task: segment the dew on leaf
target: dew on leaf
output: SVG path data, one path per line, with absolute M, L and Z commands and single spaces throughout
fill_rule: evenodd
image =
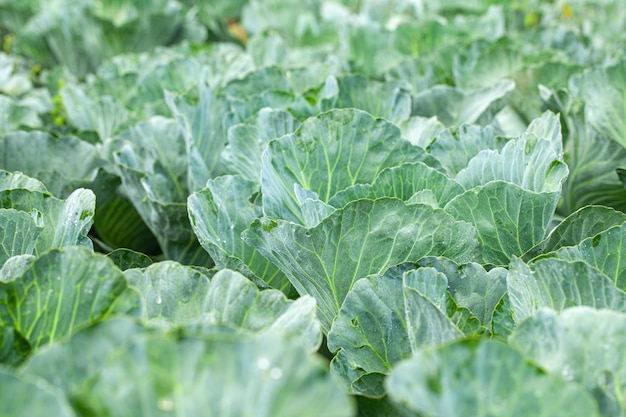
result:
M 575 376 L 572 369 L 567 365 L 565 365 L 561 373 L 562 377 L 567 381 L 573 381 L 575 378 Z
M 258 359 L 257 363 L 257 367 L 261 370 L 266 370 L 270 368 L 270 362 L 267 358 L 263 357 L 262 357 Z
M 269 374 L 271 379 L 277 380 L 281 378 L 283 373 L 281 369 L 276 367 L 275 367 L 271 369 Z
M 169 411 L 173 410 L 174 406 L 174 401 L 170 398 L 165 397 L 163 398 L 159 398 L 157 402 L 157 406 L 159 410 L 164 411 Z

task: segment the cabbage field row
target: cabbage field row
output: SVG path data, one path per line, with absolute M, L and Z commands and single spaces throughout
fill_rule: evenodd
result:
M 612 0 L 199 0 L 0 0 L 0 369 L 0 416 L 21 417 L 229 416 L 234 417 L 484 417 L 626 417 L 626 6 Z

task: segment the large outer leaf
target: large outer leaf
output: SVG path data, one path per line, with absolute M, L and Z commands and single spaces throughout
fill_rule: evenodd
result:
M 95 195 L 91 190 L 77 189 L 65 200 L 58 200 L 47 192 L 33 191 L 22 189 L 0 190 L 0 205 L 4 208 L 13 208 L 19 211 L 30 212 L 35 209 L 42 214 L 44 227 L 40 234 L 35 247 L 35 254 L 41 254 L 52 248 L 78 245 L 92 248 L 93 244 L 87 235 L 92 225 L 95 208 Z
M 543 416 L 548 417 L 597 416 L 597 409 L 591 397 L 580 387 L 552 376 L 525 361 L 521 354 L 501 342 L 485 340 L 467 340 L 438 348 L 416 352 L 411 359 L 401 362 L 392 372 L 386 383 L 387 392 L 392 399 L 400 402 L 417 412 L 430 416 L 445 417 L 465 416 L 486 417 Z
M 384 395 L 383 379 L 398 361 L 408 358 L 412 352 L 426 346 L 437 345 L 460 338 L 464 335 L 457 324 L 469 329 L 479 320 L 466 309 L 458 306 L 448 291 L 454 291 L 458 297 L 480 313 L 489 315 L 488 320 L 483 320 L 487 326 L 498 299 L 492 300 L 491 287 L 495 287 L 494 293 L 502 295 L 505 289 L 504 280 L 499 278 L 504 270 L 495 267 L 490 275 L 476 264 L 458 265 L 452 261 L 430 257 L 422 260 L 418 264 L 435 265 L 440 268 L 422 267 L 416 270 L 414 263 L 405 263 L 388 269 L 383 276 L 373 275 L 357 281 L 346 297 L 328 335 L 328 346 L 331 351 L 338 351 L 331 363 L 331 371 L 347 381 L 354 393 L 371 397 L 380 397 Z M 444 273 L 452 277 L 450 282 Z M 483 290 L 481 294 L 471 292 Z M 447 268 L 442 267 L 445 262 Z
M 524 259 L 530 259 L 544 253 L 548 253 L 567 246 L 575 246 L 585 239 L 607 230 L 614 226 L 620 225 L 626 222 L 626 214 L 617 211 L 611 208 L 602 206 L 586 206 L 573 213 L 561 222 L 550 234 L 547 238 L 531 250 L 525 254 Z
M 126 288 L 126 281 L 121 272 L 104 256 L 94 254 L 87 249 L 79 247 L 70 247 L 63 250 L 51 250 L 37 259 L 18 279 L 5 283 L 0 283 L 0 326 L 11 326 L 21 333 L 34 348 L 71 334 L 82 325 L 100 320 L 106 316 L 117 298 Z
M 626 245 L 623 244 L 626 237 L 626 222 L 618 226 L 615 226 L 596 235 L 585 239 L 576 246 L 564 247 L 549 255 L 560 259 L 575 260 L 581 260 L 593 266 L 609 277 L 619 289 L 626 290 L 626 263 L 621 259 L 626 256 Z
M 101 371 L 103 359 L 114 355 L 116 350 L 122 351 L 128 348 L 134 339 L 143 337 L 146 330 L 135 319 L 114 317 L 81 330 L 64 342 L 51 344 L 44 349 L 37 350 L 25 363 L 20 369 L 21 374 L 25 374 L 41 376 L 63 391 L 71 398 L 75 393 L 79 392 L 86 382 Z
M 331 371 L 346 381 L 350 386 L 353 393 L 374 397 L 384 396 L 383 377 L 390 372 L 395 363 L 410 356 L 411 350 L 406 324 L 402 277 L 401 272 L 387 273 L 383 276 L 375 275 L 358 280 L 348 294 L 328 334 L 328 347 L 331 352 L 337 352 L 331 363 Z
M 322 201 L 326 202 L 339 191 L 358 183 L 371 183 L 384 168 L 396 166 L 406 162 L 420 162 L 435 163 L 433 158 L 427 155 L 423 149 L 412 145 L 401 137 L 399 129 L 388 121 L 377 119 L 362 111 L 353 109 L 331 111 L 307 120 L 295 133 L 271 142 L 263 156 L 262 187 L 264 212 L 268 216 L 303 223 L 299 205 L 294 192 L 294 183 L 316 193 Z
M 483 246 L 483 262 L 498 265 L 506 265 L 513 255 L 520 256 L 533 247 L 543 238 L 556 207 L 560 194 L 561 185 L 568 173 L 567 166 L 561 161 L 559 136 L 554 137 L 553 129 L 544 129 L 539 126 L 530 126 L 529 132 L 516 139 L 509 141 L 500 151 L 492 150 L 484 150 L 471 159 L 467 167 L 459 172 L 455 179 L 469 191 L 453 199 L 445 209 L 458 219 L 473 223 Z M 545 132 L 548 139 L 538 139 L 533 132 Z
M 238 417 L 262 415 L 271 416 L 352 416 L 354 406 L 339 385 L 324 369 L 318 359 L 289 339 L 275 334 L 255 336 L 221 332 L 204 338 L 179 338 L 158 333 L 150 333 L 125 321 L 107 321 L 78 334 L 65 345 L 58 345 L 33 357 L 24 371 L 45 376 L 62 387 L 85 414 L 120 416 L 156 415 L 163 416 L 187 415 L 228 416 Z M 83 352 L 94 360 L 75 359 L 76 352 Z M 60 365 L 68 362 L 67 369 Z
M 560 311 L 573 306 L 589 306 L 600 309 L 605 308 L 626 312 L 626 293 L 614 286 L 609 277 L 598 270 L 581 261 L 572 261 L 548 258 L 538 260 L 528 266 L 517 258 L 510 263 L 507 281 L 508 292 L 515 323 L 520 323 L 526 318 L 533 315 L 538 308 L 547 307 Z
M 424 205 L 409 205 L 397 199 L 383 198 L 378 200 L 358 200 L 333 212 L 318 225 L 309 229 L 287 221 L 266 219 L 256 220 L 243 235 L 244 241 L 256 248 L 283 271 L 300 294 L 310 294 L 317 299 L 323 329 L 327 332 L 345 297 L 357 279 L 376 273 L 380 274 L 390 266 L 406 261 L 416 261 L 425 256 L 434 255 L 446 256 L 460 263 L 475 259 L 477 246 L 473 228 L 465 223 L 455 221 L 441 210 Z
M 67 417 L 74 417 L 75 413 L 69 405 L 64 395 L 40 379 L 25 377 L 20 377 L 0 368 L 0 391 L 2 394 L 2 400 L 0 403 L 0 415 L 4 416 L 19 417 L 42 417 L 46 416 Z
M 241 234 L 254 220 L 262 215 L 259 198 L 254 197 L 259 190 L 258 184 L 237 176 L 222 176 L 208 181 L 206 188 L 192 194 L 188 199 L 188 208 L 191 225 L 202 246 L 211 256 L 218 268 L 227 268 L 239 271 L 252 279 L 256 279 L 260 285 L 267 285 L 286 291 L 290 288 L 289 282 L 279 269 L 241 239 Z
M 501 181 L 493 181 L 484 186 L 476 187 L 458 196 L 445 206 L 445 211 L 451 214 L 457 219 L 472 223 L 476 228 L 477 234 L 482 246 L 482 255 L 484 263 L 488 263 L 496 265 L 507 265 L 512 256 L 520 256 L 533 247 L 542 240 L 551 220 L 559 198 L 559 192 L 545 193 L 537 193 L 526 190 L 517 185 Z
M 587 307 L 576 307 L 564 311 L 560 314 L 548 309 L 543 309 L 521 324 L 510 337 L 510 343 L 524 354 L 529 359 L 541 366 L 553 375 L 561 377 L 567 381 L 575 381 L 583 384 L 595 398 L 602 416 L 618 417 L 626 415 L 626 405 L 623 401 L 625 392 L 623 387 L 626 383 L 626 357 L 622 354 L 626 339 L 626 313 L 605 310 L 594 310 Z

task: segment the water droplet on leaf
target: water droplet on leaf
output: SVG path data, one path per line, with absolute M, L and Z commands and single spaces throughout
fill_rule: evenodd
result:
M 159 410 L 166 411 L 170 411 L 174 408 L 174 403 L 172 399 L 168 398 L 159 398 L 157 402 L 157 406 Z
M 282 376 L 282 370 L 279 368 L 275 367 L 271 369 L 270 373 L 270 377 L 275 380 L 277 380 L 281 378 Z
M 258 359 L 257 363 L 257 367 L 262 370 L 266 370 L 269 369 L 270 365 L 270 363 L 268 359 L 264 357 L 262 357 Z

